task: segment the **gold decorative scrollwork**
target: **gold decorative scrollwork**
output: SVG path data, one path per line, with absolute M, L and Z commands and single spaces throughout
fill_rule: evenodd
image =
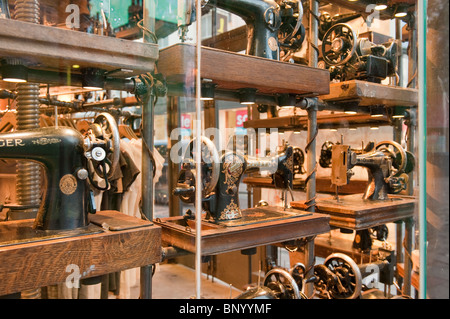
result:
M 231 155 L 226 157 L 224 162 L 223 164 L 223 168 L 222 173 L 224 174 L 225 178 L 224 184 L 226 184 L 228 188 L 228 189 L 232 189 L 237 183 L 243 172 L 244 164 L 240 158 L 234 155 Z
M 239 206 L 235 203 L 233 199 L 232 198 L 230 202 L 226 207 L 220 214 L 219 220 L 227 220 L 236 219 L 241 217 L 241 214 Z

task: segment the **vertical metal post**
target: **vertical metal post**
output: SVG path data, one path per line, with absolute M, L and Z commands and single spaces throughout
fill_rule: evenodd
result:
M 196 190 L 195 203 L 196 237 L 195 245 L 196 249 L 195 258 L 195 271 L 196 293 L 196 298 L 201 299 L 201 259 L 202 255 L 201 244 L 201 233 L 202 211 L 202 185 L 201 162 L 201 133 L 202 127 L 201 125 L 202 121 L 201 114 L 202 110 L 201 99 L 201 20 L 202 16 L 201 7 L 201 0 L 196 0 L 196 47 L 196 65 L 197 69 L 196 78 L 196 138 L 195 143 L 196 153 L 195 157 L 196 167 Z
M 405 251 L 406 257 L 404 261 L 404 275 L 403 294 L 409 296 L 411 295 L 411 281 L 412 263 L 411 256 L 414 232 L 413 231 L 413 218 L 409 218 L 405 220 Z
M 154 115 L 153 108 L 154 100 L 154 96 L 150 96 L 149 101 L 143 105 L 142 116 L 142 129 L 141 133 L 143 146 L 142 151 L 142 211 L 148 220 L 153 220 L 154 191 L 153 188 L 153 165 L 150 156 L 144 144 L 145 142 L 149 149 L 153 150 L 154 145 L 153 140 L 154 123 L 153 119 Z M 140 268 L 140 279 L 141 299 L 152 299 L 152 265 L 147 265 Z
M 175 129 L 180 127 L 180 122 L 179 97 L 169 96 L 167 100 L 167 127 L 169 139 L 168 144 L 168 187 L 169 216 L 179 216 L 182 214 L 181 209 L 181 205 L 180 201 L 178 197 L 173 195 L 171 191 L 176 187 L 178 177 L 178 173 L 180 170 L 180 164 L 175 163 L 171 160 L 170 153 L 171 150 L 174 145 L 180 141 L 178 140 L 173 140 L 170 138 L 171 132 Z
M 143 103 L 142 116 L 142 129 L 141 133 L 142 139 L 142 206 L 142 212 L 149 221 L 153 220 L 154 191 L 153 188 L 153 167 L 149 150 L 153 152 L 154 144 L 153 138 L 154 134 L 154 97 L 152 93 L 148 100 Z M 147 265 L 140 268 L 140 299 L 152 299 L 152 265 Z M 155 29 L 155 20 L 154 16 L 155 11 L 155 0 L 146 0 L 144 3 L 144 19 L 143 23 L 146 28 L 153 32 Z M 144 42 L 152 42 L 151 37 L 144 31 Z
M 403 263 L 404 259 L 403 248 L 402 244 L 403 242 L 403 229 L 404 229 L 402 220 L 396 223 L 396 262 L 399 263 Z M 396 272 L 396 277 L 400 290 L 403 284 L 403 279 L 398 273 L 398 269 Z
M 408 22 L 409 30 L 409 57 L 408 76 L 410 79 L 407 84 L 408 87 L 413 88 L 417 88 L 417 71 L 418 73 L 417 64 L 417 29 L 416 16 L 414 12 L 410 18 Z M 407 142 L 407 150 L 414 154 L 416 154 L 414 149 L 415 145 L 416 123 L 416 110 L 410 108 L 410 117 L 407 122 L 408 127 Z M 412 196 L 414 192 L 414 182 L 413 173 L 410 173 L 407 188 L 407 193 Z
M 416 154 L 416 140 L 417 118 L 417 110 L 415 109 L 411 109 L 407 112 L 409 113 L 409 117 L 406 122 L 407 126 L 408 126 L 407 143 L 406 147 L 408 151 L 414 154 Z M 406 192 L 407 190 L 407 194 L 412 196 L 414 193 L 414 172 L 409 173 L 409 177 Z
M 399 47 L 400 54 L 398 60 L 398 71 L 397 69 L 399 79 L 397 85 L 402 87 L 406 87 L 406 85 L 404 77 L 404 64 L 403 60 L 402 37 L 402 29 L 401 24 L 402 20 L 400 18 L 396 18 L 398 19 L 395 19 L 395 38 L 398 43 Z
M 307 135 L 308 143 L 305 149 L 307 156 L 307 182 L 306 189 L 308 211 L 315 212 L 316 185 L 316 170 L 317 166 L 316 155 L 317 118 L 317 105 L 311 105 L 307 110 L 308 114 Z M 317 67 L 318 61 L 318 26 L 319 22 L 318 18 L 319 14 L 319 2 L 315 0 L 311 0 L 309 10 L 309 67 Z M 305 262 L 307 270 L 306 278 L 312 277 L 314 273 L 314 238 L 307 241 L 305 248 Z M 305 295 L 310 298 L 314 296 L 314 286 L 312 282 L 305 285 Z
M 399 45 L 401 54 L 400 54 L 398 62 L 398 81 L 397 85 L 401 87 L 406 87 L 406 83 L 404 83 L 404 65 L 402 55 L 402 34 L 401 19 L 397 18 L 395 21 L 395 38 Z M 397 263 L 403 263 L 404 259 L 403 248 L 402 244 L 403 242 L 403 225 L 404 225 L 402 221 L 398 221 L 396 224 L 396 259 Z M 394 125 L 393 140 L 401 145 L 402 139 L 402 135 L 403 119 L 394 119 Z M 400 289 L 403 284 L 403 278 L 396 271 L 396 278 Z

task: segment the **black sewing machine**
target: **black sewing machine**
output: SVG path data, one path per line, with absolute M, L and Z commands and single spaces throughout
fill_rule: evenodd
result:
M 39 237 L 57 234 L 60 231 L 80 230 L 80 232 L 89 232 L 89 225 L 88 214 L 96 212 L 91 186 L 101 189 L 108 189 L 108 180 L 112 175 L 117 166 L 120 154 L 118 129 L 114 119 L 110 114 L 103 113 L 97 116 L 87 132 L 83 135 L 78 131 L 69 127 L 48 127 L 0 134 L 0 158 L 5 159 L 26 160 L 40 163 L 45 169 L 45 177 L 46 191 L 33 225 L 32 230 L 23 230 L 24 234 L 14 234 L 12 235 L 24 236 L 23 240 L 30 239 L 35 236 Z M 94 171 L 107 182 L 103 188 L 96 183 L 93 178 Z M 13 210 L 26 209 L 20 206 L 7 204 L 1 207 Z M 1 242 L 8 234 L 2 231 Z M 14 240 L 21 241 L 20 237 Z
M 245 213 L 257 209 L 259 214 L 244 214 L 239 205 L 239 185 L 243 174 L 255 171 L 268 170 L 276 188 L 284 190 L 292 190 L 293 172 L 293 147 L 289 146 L 281 153 L 273 157 L 259 158 L 243 155 L 230 151 L 225 151 L 220 156 L 212 141 L 203 136 L 202 141 L 202 207 L 206 214 L 206 220 L 228 226 L 241 225 L 276 218 L 296 217 L 306 213 L 292 210 L 285 205 L 285 208 L 264 205 L 260 207 L 247 209 Z M 195 141 L 191 141 L 190 146 L 187 148 L 178 180 L 177 187 L 173 190 L 173 194 L 180 197 L 181 201 L 190 204 L 195 203 L 195 159 L 192 146 Z
M 280 50 L 288 52 L 298 50 L 302 45 L 305 35 L 305 30 L 302 24 L 303 10 L 302 4 L 300 0 L 222 0 L 203 0 L 202 3 L 205 10 L 212 6 L 223 9 L 240 17 L 246 22 L 248 38 L 247 45 L 246 54 L 276 60 L 280 60 Z M 190 0 L 179 1 L 179 10 L 182 5 L 185 13 L 179 24 L 182 34 L 181 38 L 185 40 L 185 28 L 195 20 L 195 2 Z
M 357 38 L 356 34 L 352 28 L 347 24 L 343 23 L 339 23 L 334 25 L 324 34 L 321 49 L 321 59 L 318 66 L 329 70 L 331 79 L 340 82 L 355 79 L 378 83 L 390 76 L 395 76 L 398 63 L 399 47 L 398 42 L 394 41 L 382 44 L 374 44 L 366 38 Z
M 397 194 L 406 188 L 409 173 L 414 169 L 415 163 L 414 155 L 404 150 L 402 146 L 395 142 L 391 141 L 384 141 L 379 143 L 370 151 L 358 154 L 347 145 L 332 145 L 332 174 L 331 178 L 332 184 L 339 186 L 346 185 L 353 174 L 351 170 L 354 166 L 361 166 L 367 168 L 369 180 L 368 185 L 363 196 L 363 200 L 388 200 L 388 194 Z

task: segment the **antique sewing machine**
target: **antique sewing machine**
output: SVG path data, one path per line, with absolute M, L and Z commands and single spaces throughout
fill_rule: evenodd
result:
M 301 46 L 305 36 L 305 30 L 302 24 L 303 10 L 301 1 L 297 0 L 288 1 L 286 0 L 279 1 L 269 0 L 203 0 L 202 4 L 205 10 L 212 6 L 223 9 L 240 17 L 246 22 L 248 38 L 247 43 L 246 54 L 276 60 L 280 60 L 280 50 L 291 51 L 297 51 Z M 181 39 L 185 41 L 186 28 L 195 21 L 195 2 L 191 0 L 180 0 L 178 4 L 179 10 L 183 13 L 178 24 L 181 35 Z
M 414 155 L 404 150 L 402 146 L 395 142 L 391 141 L 384 141 L 379 143 L 370 151 L 358 154 L 350 149 L 349 145 L 334 145 L 332 148 L 332 184 L 337 186 L 346 185 L 353 174 L 351 169 L 356 166 L 366 167 L 369 179 L 367 188 L 363 196 L 363 200 L 388 200 L 388 194 L 397 194 L 406 188 L 409 173 L 414 169 Z
M 335 144 L 342 144 L 338 142 L 334 143 L 330 141 L 325 141 L 322 145 L 320 154 L 319 163 L 322 168 L 330 168 L 331 166 L 332 154 L 332 149 Z M 360 154 L 365 153 L 371 151 L 374 147 L 375 146 L 374 142 L 370 142 L 365 146 L 364 146 L 360 149 L 350 149 L 356 154 Z
M 350 80 L 361 80 L 378 83 L 390 76 L 395 76 L 398 62 L 399 46 L 396 41 L 380 44 L 373 43 L 366 38 L 357 38 L 356 34 L 352 28 L 347 24 L 343 23 L 339 23 L 334 25 L 324 34 L 321 49 L 321 60 L 318 67 L 330 70 L 330 79 L 339 82 Z
M 340 253 L 335 253 L 328 256 L 325 260 L 323 264 L 318 264 L 314 266 L 314 285 L 319 298 L 332 299 L 370 299 L 374 296 L 380 298 L 381 291 L 378 290 L 379 284 L 392 285 L 394 277 L 396 261 L 395 255 L 393 251 L 385 249 L 379 251 L 378 257 L 373 262 L 357 264 L 350 256 Z
M 46 189 L 34 223 L 30 229 L 22 229 L 13 235 L 2 229 L 0 243 L 11 241 L 18 242 L 54 236 L 75 230 L 85 234 L 95 230 L 90 228 L 88 213 L 96 213 L 92 190 L 94 187 L 103 190 L 108 189 L 108 182 L 118 165 L 120 152 L 119 145 L 119 134 L 115 120 L 110 114 L 100 113 L 84 134 L 70 127 L 47 127 L 0 134 L 0 158 L 4 159 L 25 160 L 41 163 L 44 168 Z M 2 209 L 19 210 L 27 208 L 19 205 L 2 205 Z M 106 183 L 102 187 L 93 179 L 94 172 Z M 9 220 L 0 223 L 0 227 L 7 227 Z
M 259 158 L 244 155 L 231 151 L 225 151 L 220 156 L 212 141 L 203 136 L 202 141 L 202 200 L 203 210 L 207 213 L 204 220 L 229 226 L 240 225 L 247 223 L 252 223 L 267 219 L 293 217 L 297 216 L 287 206 L 287 197 L 286 195 L 284 208 L 267 206 L 257 207 L 259 213 L 252 217 L 248 212 L 257 209 L 253 208 L 241 210 L 239 204 L 239 184 L 244 173 L 264 170 L 269 171 L 273 183 L 276 188 L 288 191 L 292 190 L 293 170 L 293 147 L 289 146 L 276 156 Z M 181 170 L 179 174 L 177 186 L 173 191 L 174 195 L 179 196 L 182 202 L 189 204 L 195 203 L 195 164 L 192 146 L 193 140 L 186 150 Z

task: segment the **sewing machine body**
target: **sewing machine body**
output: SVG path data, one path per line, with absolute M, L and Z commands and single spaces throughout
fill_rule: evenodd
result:
M 250 222 L 255 222 L 254 218 L 246 216 L 243 218 L 243 214 L 239 204 L 239 184 L 244 173 L 261 170 L 268 170 L 271 174 L 274 183 L 277 188 L 286 189 L 292 189 L 293 177 L 293 147 L 287 147 L 279 154 L 275 156 L 264 158 L 258 158 L 242 155 L 232 151 L 225 151 L 222 155 L 218 157 L 218 163 L 212 163 L 212 175 L 205 175 L 208 165 L 203 162 L 202 169 L 204 173 L 203 180 L 204 189 L 202 191 L 202 207 L 206 214 L 206 220 L 218 223 L 222 223 L 232 226 L 232 224 L 242 224 L 244 218 Z M 195 203 L 195 181 L 194 164 L 191 159 L 183 164 L 182 169 L 179 175 L 177 186 L 174 190 L 172 194 L 179 196 L 182 201 L 186 203 Z M 272 213 L 270 207 L 266 206 L 260 208 L 262 211 L 260 215 L 264 219 L 271 219 L 273 214 L 279 216 L 285 209 L 276 206 Z M 286 216 L 293 217 L 295 213 L 286 211 Z M 211 146 L 210 140 L 204 139 L 205 144 Z M 209 149 L 215 153 L 215 149 Z M 209 178 L 204 176 L 213 176 Z
M 246 54 L 267 58 L 275 60 L 279 60 L 279 52 L 278 31 L 281 25 L 281 21 L 280 8 L 276 2 L 271 0 L 209 0 L 208 4 L 216 6 L 239 16 L 246 22 L 248 38 Z
M 215 200 L 211 202 L 217 205 L 209 205 L 209 212 L 214 220 L 223 221 L 242 218 L 242 215 L 239 203 L 239 184 L 244 173 L 248 173 L 257 170 L 269 170 L 272 174 L 273 182 L 275 186 L 283 189 L 292 188 L 293 174 L 293 150 L 290 146 L 286 151 L 276 156 L 266 159 L 260 159 L 252 157 L 239 155 L 233 152 L 227 152 L 222 156 L 219 180 L 216 187 L 216 193 L 211 196 L 216 196 Z
M 106 113 L 101 113 L 90 126 L 89 130 L 83 134 L 70 127 L 47 127 L 0 134 L 0 159 L 8 159 L 34 161 L 44 166 L 46 185 L 42 202 L 34 222 L 33 229 L 48 231 L 58 230 L 63 231 L 87 228 L 89 224 L 88 214 L 96 212 L 91 186 L 99 187 L 92 180 L 91 166 L 98 175 L 106 180 L 112 176 L 117 165 L 120 152 L 119 145 L 119 133 L 113 117 Z M 19 205 L 9 205 L 11 209 L 19 210 L 24 208 Z
M 34 227 L 38 229 L 52 230 L 59 229 L 71 229 L 87 226 L 88 222 L 86 213 L 89 209 L 88 198 L 89 189 L 86 180 L 80 180 L 76 173 L 87 165 L 87 160 L 84 156 L 84 143 L 83 136 L 76 130 L 67 127 L 53 128 L 42 128 L 25 131 L 19 131 L 12 133 L 0 134 L 0 158 L 22 160 L 31 160 L 42 164 L 45 168 L 45 174 L 47 182 L 47 189 L 43 206 L 36 218 Z
M 299 49 L 303 42 L 305 34 L 305 30 L 302 24 L 303 10 L 302 3 L 298 1 L 251 0 L 202 0 L 202 8 L 215 7 L 225 10 L 242 18 L 245 22 L 247 26 L 247 41 L 246 54 L 254 56 L 276 60 L 280 60 L 280 51 L 285 49 L 295 51 Z M 194 22 L 196 18 L 195 2 L 191 0 L 178 0 L 178 27 L 180 28 L 181 38 L 183 42 L 186 40 L 186 28 Z
M 350 178 L 354 173 L 350 170 L 356 166 L 366 167 L 368 174 L 368 185 L 363 196 L 363 200 L 388 200 L 388 194 L 397 193 L 406 188 L 407 175 L 405 174 L 410 172 L 406 170 L 414 167 L 412 154 L 403 150 L 401 146 L 394 142 L 380 142 L 375 148 L 368 152 L 363 153 L 355 152 L 347 145 L 334 145 L 332 148 L 332 177 L 331 175 L 332 184 L 339 186 L 348 184 Z M 393 145 L 397 152 L 389 150 L 386 146 Z

